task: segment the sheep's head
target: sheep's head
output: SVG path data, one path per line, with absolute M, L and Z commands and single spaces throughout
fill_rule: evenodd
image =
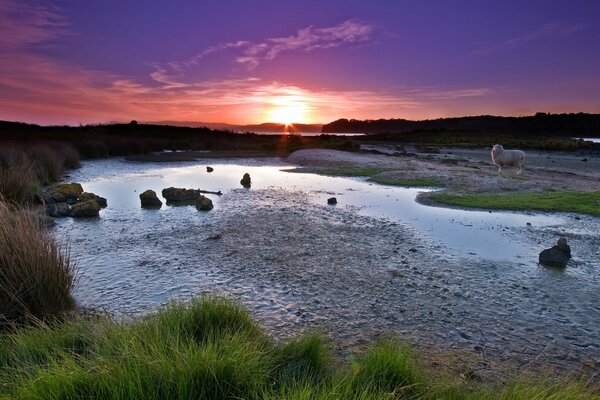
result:
M 503 150 L 503 146 L 499 144 L 495 144 L 492 149 L 492 153 L 494 153 L 494 154 L 498 152 Z

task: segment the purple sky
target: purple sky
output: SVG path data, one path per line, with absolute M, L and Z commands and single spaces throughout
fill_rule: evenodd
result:
M 119 0 L 87 1 L 73 0 L 51 1 L 0 0 L 0 119 L 47 124 L 80 124 L 128 120 L 153 121 L 169 120 L 242 123 L 275 122 L 329 122 L 338 118 L 401 118 L 418 119 L 481 114 L 526 115 L 538 112 L 600 112 L 600 1 L 347 1 L 233 1 L 129 1 Z

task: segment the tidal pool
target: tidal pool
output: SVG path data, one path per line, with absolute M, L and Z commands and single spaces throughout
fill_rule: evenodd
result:
M 269 330 L 286 336 L 312 326 L 322 326 L 349 347 L 359 345 L 380 332 L 390 331 L 418 342 L 441 343 L 448 348 L 465 348 L 502 357 L 521 356 L 561 366 L 600 360 L 600 307 L 598 241 L 600 219 L 566 214 L 518 213 L 471 211 L 423 206 L 414 201 L 419 190 L 378 185 L 359 178 L 344 178 L 285 172 L 281 170 L 294 167 L 277 159 L 200 161 L 192 163 L 155 164 L 111 159 L 84 162 L 68 179 L 82 183 L 84 189 L 109 199 L 98 220 L 59 219 L 53 231 L 58 240 L 67 240 L 80 267 L 76 296 L 80 304 L 105 309 L 118 315 L 144 314 L 171 299 L 186 298 L 206 292 L 223 293 L 241 301 Z M 223 196 L 209 195 L 215 206 L 211 212 L 199 212 L 192 206 L 164 207 L 159 210 L 141 210 L 138 194 L 150 188 L 158 193 L 170 186 L 222 191 Z M 558 235 L 567 236 L 574 253 L 573 265 L 563 271 L 546 269 L 537 265 L 538 252 L 556 242 Z M 238 182 L 246 171 L 252 176 L 252 189 L 243 189 Z M 339 202 L 334 206 L 327 205 L 327 198 L 335 196 Z M 541 350 L 550 355 L 545 359 L 538 354 Z M 207 164 L 215 168 L 211 174 L 206 171 Z

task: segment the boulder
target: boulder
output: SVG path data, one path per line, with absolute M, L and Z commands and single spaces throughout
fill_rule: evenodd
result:
M 332 197 L 328 199 L 327 202 L 329 205 L 333 205 L 337 204 L 337 199 L 334 197 Z
M 99 212 L 101 208 L 99 204 L 94 200 L 87 201 L 74 204 L 71 208 L 70 216 L 76 218 L 90 218 L 99 216 Z
M 213 167 L 207 166 L 206 169 L 208 173 L 209 171 L 209 173 L 214 171 Z
M 78 198 L 78 202 L 84 202 L 94 200 L 98 203 L 101 208 L 106 208 L 107 206 L 107 202 L 106 198 L 104 198 L 93 193 L 85 192 L 83 192 Z
M 167 200 L 167 204 L 182 205 L 194 205 L 199 195 L 199 190 L 180 188 L 169 187 L 162 190 L 162 196 Z
M 63 202 L 59 203 L 55 203 L 47 204 L 46 207 L 46 213 L 48 216 L 56 218 L 57 217 L 65 217 L 69 216 L 71 212 L 71 208 L 70 207 L 66 202 Z
M 145 191 L 139 195 L 141 203 L 141 207 L 144 208 L 160 208 L 162 205 L 162 201 L 157 197 L 156 193 L 152 190 L 147 190 Z
M 240 181 L 240 183 L 243 187 L 248 188 L 252 187 L 251 186 L 251 179 L 249 173 L 245 173 Z
M 62 183 L 50 189 L 42 194 L 42 199 L 46 204 L 57 203 L 61 203 L 65 202 L 71 204 L 76 202 L 78 198 L 83 192 L 82 186 L 78 183 Z
M 543 250 L 539 255 L 539 263 L 545 266 L 556 267 L 566 267 L 567 264 L 571 257 L 571 250 L 565 238 L 559 238 L 556 245 L 551 248 Z
M 212 209 L 213 208 L 213 204 L 211 200 L 207 197 L 200 194 L 197 199 L 195 205 L 198 211 L 208 211 Z

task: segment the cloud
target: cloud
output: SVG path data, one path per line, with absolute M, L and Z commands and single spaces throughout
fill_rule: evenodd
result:
M 528 43 L 545 39 L 568 36 L 585 28 L 585 24 L 579 23 L 552 22 L 544 24 L 538 27 L 536 30 L 519 35 L 499 43 L 488 46 L 471 52 L 471 55 L 481 55 L 502 50 L 516 48 L 524 45 Z
M 23 47 L 43 43 L 64 35 L 69 32 L 69 25 L 66 19 L 62 14 L 59 8 L 49 5 L 34 1 L 30 2 L 10 0 L 0 0 L 0 51 L 8 51 L 23 48 Z
M 290 36 L 277 38 L 271 38 L 259 43 L 249 43 L 244 50 L 242 55 L 236 58 L 236 62 L 245 65 L 249 68 L 254 68 L 259 65 L 262 61 L 268 60 L 272 60 L 278 55 L 283 52 L 290 51 L 294 51 L 310 52 L 319 49 L 325 49 L 337 47 L 351 43 L 364 42 L 368 40 L 373 29 L 371 25 L 361 22 L 353 20 L 348 20 L 338 25 L 325 28 L 315 28 L 311 26 L 298 30 L 296 34 Z

